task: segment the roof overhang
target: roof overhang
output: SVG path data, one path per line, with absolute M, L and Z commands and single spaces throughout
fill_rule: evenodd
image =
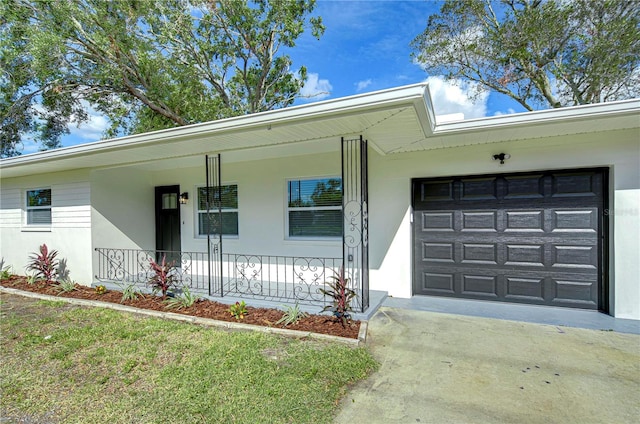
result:
M 301 146 L 310 143 L 336 143 L 342 137 L 356 137 L 362 135 L 379 154 L 385 154 L 541 137 L 639 127 L 640 100 L 627 101 L 524 113 L 438 124 L 436 119 L 427 84 L 423 83 L 369 93 L 226 119 L 46 151 L 0 160 L 0 176 L 4 178 L 88 168 L 94 169 L 145 164 L 156 161 L 201 156 L 208 153 L 237 152 L 271 146 Z

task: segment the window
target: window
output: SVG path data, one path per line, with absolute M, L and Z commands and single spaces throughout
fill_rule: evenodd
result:
M 211 187 L 209 192 L 210 213 L 207 215 L 207 187 L 197 187 L 197 210 L 198 236 L 205 236 L 208 234 L 217 234 L 238 236 L 238 190 L 236 184 L 220 186 L 220 191 Z M 222 214 L 217 211 L 220 206 L 222 210 Z
M 341 237 L 343 221 L 342 208 L 342 183 L 341 178 L 326 178 L 320 179 L 288 180 L 288 237 Z
M 26 221 L 27 225 L 40 226 L 50 225 L 52 223 L 51 204 L 51 189 L 35 189 L 26 191 Z

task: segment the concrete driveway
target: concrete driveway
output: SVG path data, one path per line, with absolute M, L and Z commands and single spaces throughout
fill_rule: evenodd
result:
M 640 422 L 640 336 L 609 331 L 593 330 L 428 312 L 386 307 L 382 307 L 370 320 L 367 344 L 381 365 L 379 371 L 349 391 L 336 418 L 335 423 L 634 423 Z

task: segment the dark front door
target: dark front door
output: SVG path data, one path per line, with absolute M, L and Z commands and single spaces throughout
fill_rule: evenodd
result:
M 181 239 L 180 232 L 180 219 L 179 188 L 178 184 L 171 186 L 160 186 L 155 188 L 156 239 L 156 249 L 159 251 L 156 258 L 157 262 L 162 260 L 162 256 L 166 254 L 166 260 L 169 262 L 173 260 L 178 267 L 180 263 Z
M 546 171 L 522 174 L 487 175 L 413 180 L 414 293 L 419 294 L 606 310 L 603 241 L 606 229 L 604 210 L 607 171 L 603 169 Z

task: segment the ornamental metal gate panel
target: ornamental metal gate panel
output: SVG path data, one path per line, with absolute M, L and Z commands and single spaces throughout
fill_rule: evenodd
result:
M 343 268 L 346 276 L 349 280 L 350 286 L 357 294 L 355 301 L 354 309 L 364 312 L 369 306 L 369 263 L 368 238 L 368 142 L 360 136 L 360 138 L 347 140 L 342 137 L 341 144 L 342 176 L 343 192 Z
M 217 155 L 207 155 L 205 167 L 206 171 L 206 185 L 204 194 L 206 211 L 206 215 L 199 215 L 199 219 L 206 221 L 198 224 L 205 229 L 207 234 L 208 264 L 208 274 L 209 296 L 223 296 L 223 273 L 222 250 L 222 210 L 221 157 L 218 153 Z M 201 202 L 201 193 L 198 193 L 196 201 Z

